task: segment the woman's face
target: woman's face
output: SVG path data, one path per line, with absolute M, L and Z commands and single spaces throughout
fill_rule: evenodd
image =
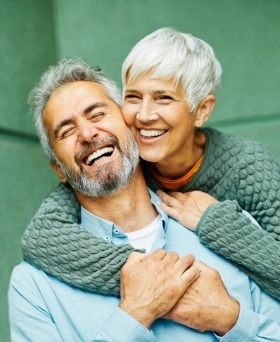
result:
M 193 147 L 195 128 L 196 115 L 191 112 L 182 85 L 175 86 L 173 80 L 169 80 L 152 78 L 148 73 L 134 82 L 127 85 L 124 95 L 124 100 L 122 108 L 123 115 L 126 122 L 131 129 L 136 139 L 140 149 L 140 155 L 144 160 L 155 163 L 168 162 L 175 162 L 182 159 L 182 156 L 188 154 Z

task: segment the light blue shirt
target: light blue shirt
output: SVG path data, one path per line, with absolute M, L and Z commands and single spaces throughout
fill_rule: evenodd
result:
M 12 274 L 9 291 L 9 311 L 12 341 L 57 342 L 55 341 L 78 342 L 94 341 L 99 342 L 143 342 L 147 341 L 172 342 L 192 342 L 223 341 L 221 342 L 280 341 L 280 303 L 261 290 L 256 284 L 229 262 L 202 245 L 195 233 L 185 228 L 171 218 L 167 217 L 157 205 L 158 197 L 151 192 L 151 201 L 158 211 L 162 219 L 162 229 L 159 233 L 152 249 L 163 248 L 168 251 L 174 250 L 181 255 L 191 253 L 210 266 L 218 270 L 231 296 L 239 301 L 241 310 L 237 323 L 226 335 L 221 338 L 210 332 L 201 333 L 166 319 L 159 319 L 154 322 L 150 331 L 117 306 L 120 298 L 87 292 L 64 283 L 36 268 L 24 261 L 15 267 Z M 104 239 L 115 244 L 128 243 L 128 239 L 121 228 L 108 221 L 99 218 L 91 214 L 82 208 L 82 224 L 87 230 Z

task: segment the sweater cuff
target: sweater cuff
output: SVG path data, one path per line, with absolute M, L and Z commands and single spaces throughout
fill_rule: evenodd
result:
M 230 216 L 231 216 L 233 212 L 242 212 L 242 210 L 237 201 L 233 200 L 225 200 L 225 201 L 212 204 L 206 209 L 201 218 L 199 222 L 195 231 L 199 238 L 200 238 L 204 237 L 202 236 L 213 230 L 211 227 L 215 226 L 216 221 L 218 222 L 222 220 L 225 215 Z

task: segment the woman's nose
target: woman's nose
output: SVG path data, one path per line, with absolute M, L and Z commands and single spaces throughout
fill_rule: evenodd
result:
M 136 117 L 139 121 L 144 122 L 153 121 L 157 119 L 158 117 L 157 111 L 157 107 L 155 104 L 147 103 L 142 103 L 142 105 L 136 115 Z

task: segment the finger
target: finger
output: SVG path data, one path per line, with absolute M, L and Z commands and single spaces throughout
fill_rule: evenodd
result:
M 177 199 L 164 192 L 160 190 L 158 190 L 157 193 L 163 203 L 164 202 L 166 205 L 171 206 L 175 206 L 177 202 Z
M 173 192 L 169 192 L 168 195 L 173 198 L 177 200 L 181 203 L 183 203 L 187 198 L 188 196 L 189 198 L 189 193 L 185 193 L 172 191 Z
M 191 254 L 186 254 L 177 260 L 173 267 L 174 270 L 182 273 L 182 274 L 188 269 L 192 266 L 195 260 L 195 257 Z
M 129 256 L 123 268 L 125 268 L 136 264 L 142 262 L 146 262 L 148 263 L 153 260 L 162 260 L 165 256 L 167 253 L 166 251 L 162 249 L 158 249 L 152 253 L 144 253 L 132 252 Z
M 195 259 L 194 264 L 198 269 L 200 269 L 201 272 L 206 271 L 213 270 L 213 268 L 212 268 L 200 260 L 196 260 Z
M 199 278 L 200 274 L 200 270 L 193 264 L 182 274 L 181 279 L 184 287 L 187 288 L 192 284 Z
M 136 252 L 132 252 L 129 256 L 126 263 L 128 265 L 132 265 L 142 261 L 145 257 L 147 257 L 148 254 L 144 253 Z
M 200 271 L 201 276 L 203 274 L 208 276 L 216 282 L 222 282 L 221 276 L 220 276 L 219 272 L 215 269 L 202 262 L 202 261 L 197 260 L 194 262 L 194 266 L 198 268 Z
M 163 260 L 168 263 L 172 266 L 177 262 L 180 258 L 178 253 L 174 251 L 172 251 L 167 253 Z
M 152 259 L 163 260 L 167 253 L 165 250 L 161 249 L 159 249 L 155 250 L 152 254 L 151 252 L 150 256 Z
M 178 208 L 176 207 L 170 206 L 166 204 L 163 202 L 158 202 L 158 204 L 168 216 L 170 216 L 176 219 L 180 218 L 179 217 L 179 215 Z

